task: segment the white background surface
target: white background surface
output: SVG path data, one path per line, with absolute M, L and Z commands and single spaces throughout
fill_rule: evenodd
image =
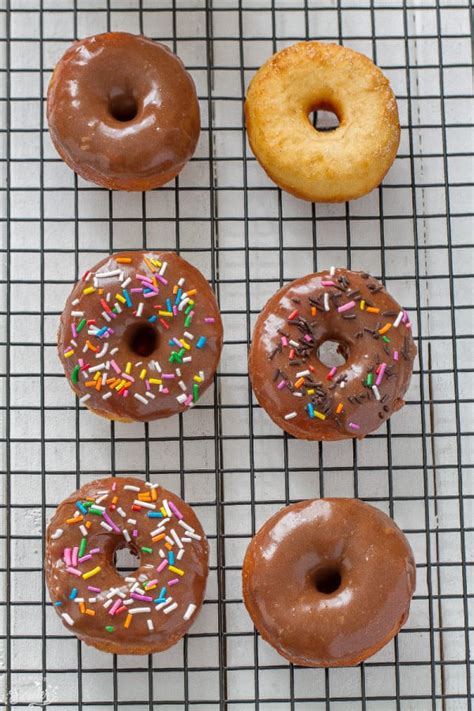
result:
M 468 658 L 466 627 L 473 628 L 472 319 L 472 115 L 468 0 L 357 1 L 213 0 L 206 13 L 204 0 L 44 0 L 42 17 L 38 0 L 12 0 L 9 26 L 3 0 L 0 11 L 2 67 L 11 69 L 9 85 L 2 69 L 2 96 L 13 100 L 0 102 L 2 154 L 11 157 L 10 173 L 2 160 L 1 227 L 2 458 L 0 594 L 2 694 L 15 708 L 104 709 L 219 709 L 234 711 L 252 708 L 309 711 L 467 709 Z M 62 625 L 50 605 L 41 570 L 44 527 L 58 502 L 85 481 L 111 472 L 147 476 L 182 495 L 195 506 L 212 543 L 211 570 L 205 607 L 188 638 L 166 653 L 143 658 L 111 657 L 80 644 Z M 250 535 L 275 511 L 289 501 L 318 496 L 358 496 L 391 514 L 408 535 L 417 559 L 418 585 L 410 617 L 398 638 L 360 668 L 326 670 L 292 668 L 256 635 L 241 601 L 240 567 Z M 245 364 L 252 323 L 268 297 L 285 281 L 333 264 L 367 270 L 384 279 L 392 294 L 410 310 L 420 353 L 405 408 L 362 443 L 315 444 L 286 439 L 251 400 Z M 144 425 L 113 425 L 78 408 L 54 351 L 58 316 L 75 278 L 110 251 L 145 247 L 178 249 L 213 281 L 223 313 L 226 341 L 215 391 L 208 392 L 198 407 L 181 417 Z M 275 50 L 304 37 L 341 42 L 373 57 L 389 77 L 398 98 L 403 133 L 398 158 L 380 190 L 347 205 L 311 205 L 277 191 L 252 157 L 242 129 L 242 97 L 254 70 Z M 176 50 L 192 73 L 200 96 L 203 128 L 197 154 L 175 184 L 149 194 L 108 193 L 76 178 L 55 153 L 46 130 L 43 101 L 52 68 L 73 39 L 109 29 L 142 32 Z M 9 198 L 4 189 L 9 176 L 12 189 Z

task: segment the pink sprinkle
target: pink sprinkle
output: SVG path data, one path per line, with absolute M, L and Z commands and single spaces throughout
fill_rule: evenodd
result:
M 118 608 L 121 606 L 122 601 L 119 597 L 113 604 L 109 611 L 108 611 L 111 616 L 113 616 Z
M 140 594 L 135 592 L 132 592 L 129 596 L 133 598 L 142 601 L 150 602 L 154 599 L 151 596 L 145 595 Z
M 281 343 L 284 347 L 288 346 L 288 340 L 286 336 L 282 336 L 281 339 Z
M 93 557 L 92 556 L 90 553 L 78 558 L 78 562 L 81 563 L 85 561 L 89 560 Z
M 338 308 L 337 310 L 339 313 L 344 312 L 350 310 L 355 307 L 355 301 L 351 301 L 339 307 Z
M 101 589 L 97 587 L 93 586 L 87 586 L 87 589 L 92 592 L 97 592 L 97 593 L 101 592 Z
M 195 311 L 193 309 L 191 312 L 190 310 L 189 316 L 192 317 L 195 315 Z
M 310 343 L 312 343 L 313 339 L 309 334 L 305 334 L 304 339 L 306 341 Z
M 148 392 L 149 390 L 150 392 L 151 388 L 149 381 L 150 380 L 146 380 L 145 382 L 145 386 Z
M 170 508 L 175 515 L 179 520 L 183 519 L 183 516 L 179 510 L 173 502 L 169 500 L 168 503 Z
M 334 366 L 329 372 L 327 377 L 330 378 L 331 378 L 336 374 L 337 370 L 336 366 L 335 368 Z
M 83 368 L 84 364 L 84 362 L 82 358 L 79 358 L 78 361 L 79 364 L 81 369 Z
M 72 335 L 74 339 L 77 337 L 77 332 L 76 328 L 75 323 L 72 323 L 71 325 Z
M 144 298 L 152 298 L 156 296 L 159 293 L 158 290 L 154 290 L 143 295 Z
M 175 317 L 176 316 L 178 315 L 178 308 L 175 304 L 174 306 L 173 304 L 172 311 Z
M 115 361 L 115 360 L 112 359 L 110 362 L 111 366 L 112 366 L 116 373 L 120 374 L 121 372 L 121 370 Z
M 286 381 L 284 380 L 282 380 L 278 383 L 277 388 L 277 389 L 282 390 L 286 385 Z
M 136 278 L 142 281 L 148 282 L 151 284 L 152 284 L 152 280 L 150 277 L 139 274 L 136 274 Z
M 360 426 L 355 423 L 351 422 L 350 421 L 349 425 L 352 429 L 356 429 L 356 430 L 360 429 Z
M 146 588 L 148 588 L 153 585 L 158 583 L 158 579 L 152 579 L 154 580 L 150 580 L 146 585 Z
M 106 511 L 102 512 L 103 517 L 108 524 L 112 527 L 114 531 L 120 533 L 120 529 L 114 522 L 110 517 Z
M 158 573 L 159 572 L 160 572 L 166 568 L 168 564 L 168 560 L 167 559 L 163 559 L 162 561 L 156 569 Z
M 406 310 L 403 310 L 403 313 L 402 322 L 405 323 L 410 320 L 409 319 L 408 314 Z
M 193 395 L 191 393 L 186 399 L 184 403 L 186 405 L 184 406 L 188 406 L 192 403 L 193 399 Z
M 76 567 L 77 566 L 78 558 L 78 553 L 79 549 L 78 547 L 74 547 L 72 551 L 71 563 L 73 567 Z
M 114 491 L 115 491 L 117 486 L 117 482 L 114 481 L 112 484 L 111 490 Z
M 138 287 L 135 287 L 130 289 L 131 293 L 142 293 L 142 288 Z
M 63 558 L 66 565 L 67 566 L 71 566 L 72 561 L 71 560 L 71 548 L 65 548 L 63 554 Z
M 98 548 L 95 548 L 90 550 L 90 554 L 96 554 L 100 552 L 100 548 L 96 547 Z M 114 490 L 114 487 L 112 487 L 112 490 Z
M 396 361 L 400 360 L 399 359 L 399 353 L 398 351 L 394 351 L 393 354 L 393 359 Z
M 179 347 L 180 347 L 181 349 L 182 345 L 179 340 L 175 337 L 173 337 L 172 341 Z
M 122 372 L 121 375 L 121 377 L 130 381 L 131 382 L 135 382 L 135 379 L 131 376 L 126 373 Z
M 69 566 L 69 567 L 66 568 L 67 572 L 68 572 L 78 577 L 81 577 L 82 575 L 81 571 L 80 571 L 75 568 Z
M 215 323 L 215 318 L 213 317 L 205 317 L 204 320 L 205 323 Z
M 172 379 L 176 377 L 174 373 L 162 373 L 161 376 L 162 379 Z
M 177 578 L 170 580 L 168 584 L 170 586 L 172 586 L 178 583 L 179 583 L 179 579 Z
M 412 325 L 411 322 L 407 322 L 405 325 L 405 326 L 407 329 L 411 329 Z
M 331 280 L 322 280 L 321 282 L 322 286 L 328 287 L 331 286 L 335 286 L 335 283 Z
M 122 391 L 122 397 L 124 397 L 124 398 L 128 396 L 128 388 L 127 388 L 123 390 Z
M 137 529 L 133 529 L 132 534 L 134 537 L 138 537 L 138 531 Z
M 375 385 L 378 386 L 381 384 L 387 365 L 384 361 L 380 366 L 376 380 Z
M 159 274 L 157 274 L 156 277 L 159 281 L 165 285 L 169 284 L 168 283 L 168 280 L 166 278 Z
M 168 388 L 164 388 L 161 390 L 162 394 L 169 394 L 169 390 Z

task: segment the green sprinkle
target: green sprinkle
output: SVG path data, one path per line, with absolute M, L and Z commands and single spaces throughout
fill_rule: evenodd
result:
M 185 310 L 185 315 L 187 315 L 192 311 L 194 304 L 194 302 L 189 302 L 189 303 L 186 309 Z
M 383 336 L 383 341 L 387 343 L 390 343 L 390 339 L 386 336 Z
M 86 318 L 82 319 L 76 329 L 76 332 L 79 333 L 83 328 L 86 324 Z
M 94 505 L 92 504 L 95 502 L 89 501 L 85 501 L 80 503 L 86 508 L 89 508 Z
M 373 382 L 373 373 L 369 373 L 367 376 L 366 384 L 369 386 L 372 386 Z
M 114 631 L 114 626 L 109 625 L 105 627 L 105 630 L 110 633 Z
M 97 515 L 102 516 L 102 511 L 98 509 L 97 510 L 94 506 L 90 506 L 89 509 L 89 513 L 91 513 Z
M 181 359 L 182 358 L 186 351 L 187 350 L 183 347 L 178 353 L 178 355 Z
M 78 557 L 82 557 L 84 554 L 86 550 L 87 542 L 87 540 L 84 536 L 81 540 L 81 542 L 79 548 Z
M 190 326 L 192 322 L 192 318 L 194 318 L 190 315 L 188 316 L 187 316 L 184 322 L 185 327 L 189 327 Z
M 141 551 L 147 553 L 151 554 L 153 552 L 151 548 L 147 547 L 141 547 Z
M 193 401 L 196 402 L 198 401 L 199 397 L 199 386 L 196 382 L 194 385 L 193 383 Z
M 80 365 L 76 365 L 73 370 L 71 374 L 71 379 L 72 383 L 77 384 L 78 382 L 78 378 L 80 369 Z

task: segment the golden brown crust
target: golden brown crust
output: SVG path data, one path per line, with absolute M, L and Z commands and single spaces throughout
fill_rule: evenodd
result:
M 374 654 L 391 640 L 407 619 L 416 580 L 415 560 L 408 541 L 394 522 L 380 510 L 354 499 L 320 499 L 301 502 L 288 506 L 274 515 L 261 527 L 248 546 L 243 567 L 243 594 L 245 605 L 260 635 L 282 655 L 292 663 L 310 667 L 354 666 Z
M 400 131 L 396 101 L 386 76 L 367 57 L 353 50 L 337 45 L 312 41 L 297 43 L 275 54 L 258 71 L 250 83 L 245 104 L 245 113 L 249 142 L 257 159 L 272 180 L 283 189 L 303 199 L 319 202 L 338 202 L 357 198 L 369 192 L 381 182 L 394 161 L 399 143 Z M 341 122 L 336 130 L 329 132 L 316 131 L 309 122 L 308 115 L 319 108 L 333 110 Z

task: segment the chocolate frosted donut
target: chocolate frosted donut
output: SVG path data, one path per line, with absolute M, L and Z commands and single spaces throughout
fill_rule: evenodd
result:
M 386 291 L 381 283 L 366 273 L 331 267 L 330 271 L 311 274 L 287 284 L 268 301 L 256 322 L 249 357 L 249 374 L 257 400 L 278 426 L 297 438 L 312 440 L 336 440 L 350 438 L 362 438 L 377 428 L 405 403 L 403 398 L 410 381 L 416 349 L 414 344 L 408 315 Z M 337 353 L 326 353 L 326 346 L 337 345 Z
M 74 43 L 66 52 L 54 70 L 48 90 L 47 116 L 52 140 L 62 159 L 83 178 L 110 189 L 130 190 L 150 190 L 170 181 L 179 173 L 194 153 L 200 133 L 200 111 L 194 83 L 180 59 L 165 46 L 144 37 L 121 32 L 111 32 L 93 36 Z
M 245 605 L 260 635 L 289 661 L 303 666 L 326 667 L 355 665 L 373 655 L 393 638 L 407 619 L 416 579 L 415 563 L 409 543 L 397 525 L 383 512 L 358 500 L 350 499 L 319 499 L 292 504 L 274 515 L 262 526 L 248 547 L 243 566 L 243 592 Z
M 69 382 L 83 404 L 100 416 L 123 421 L 148 421 L 169 416 L 192 407 L 212 382 L 221 353 L 223 336 L 222 324 L 215 297 L 206 280 L 198 270 L 174 253 L 126 252 L 106 257 L 82 277 L 72 290 L 62 315 L 58 335 L 58 352 Z
M 81 640 L 103 651 L 119 654 L 146 654 L 161 651 L 173 645 L 187 632 L 202 604 L 208 572 L 208 544 L 199 521 L 191 508 L 177 496 L 159 486 L 133 478 L 105 478 L 88 483 L 59 505 L 47 529 L 45 563 L 46 580 L 54 607 L 65 625 Z M 115 567 L 115 551 L 126 546 L 140 558 L 138 568 L 124 579 Z

